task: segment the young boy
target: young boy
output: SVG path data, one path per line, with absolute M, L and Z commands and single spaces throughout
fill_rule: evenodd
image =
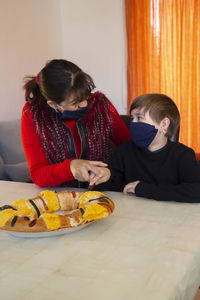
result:
M 99 185 L 96 189 L 107 189 L 119 191 L 123 191 L 125 194 L 132 193 L 139 197 L 152 198 L 158 200 L 186 202 L 200 202 L 200 167 L 196 162 L 194 151 L 183 144 L 174 142 L 170 140 L 178 130 L 180 122 L 180 117 L 179 112 L 175 104 L 168 96 L 161 94 L 146 94 L 138 97 L 134 100 L 130 108 L 130 114 L 131 118 L 130 131 L 132 139 L 123 143 L 117 151 L 111 163 L 108 168 L 104 168 L 104 181 L 109 180 L 105 184 Z M 98 185 L 97 179 L 94 178 L 93 184 L 95 180 Z M 102 182 L 102 179 L 98 181 Z

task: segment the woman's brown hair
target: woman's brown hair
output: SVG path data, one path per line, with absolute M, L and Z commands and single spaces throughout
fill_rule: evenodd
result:
M 26 101 L 30 102 L 51 100 L 59 104 L 66 99 L 73 95 L 74 99 L 74 104 L 78 103 L 86 99 L 95 87 L 94 83 L 91 76 L 81 70 L 78 66 L 71 62 L 61 59 L 54 59 L 47 63 L 37 76 L 25 77 L 25 85 L 24 83 L 25 97 Z

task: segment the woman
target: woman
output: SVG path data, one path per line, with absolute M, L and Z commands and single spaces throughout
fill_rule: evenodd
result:
M 25 153 L 33 182 L 41 187 L 63 185 L 81 187 L 85 187 L 85 185 L 80 185 L 80 181 L 89 181 L 94 174 L 100 177 L 102 168 L 106 166 L 111 154 L 109 144 L 110 139 L 118 146 L 124 141 L 130 139 L 130 135 L 128 130 L 114 107 L 108 99 L 101 92 L 91 93 L 95 86 L 92 78 L 73 63 L 65 60 L 56 60 L 49 61 L 36 77 L 26 77 L 26 82 L 24 86 L 25 92 L 25 97 L 27 102 L 24 106 L 22 114 L 22 140 Z

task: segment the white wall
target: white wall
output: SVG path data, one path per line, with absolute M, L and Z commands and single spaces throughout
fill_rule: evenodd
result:
M 61 22 L 59 1 L 51 0 L 0 0 L 0 80 L 0 99 L 1 103 L 0 116 L 0 120 L 7 120 L 20 118 L 22 107 L 24 103 L 24 94 L 22 88 L 23 82 L 22 80 L 24 76 L 37 73 L 41 68 L 46 60 L 51 59 L 56 56 L 63 56 L 62 45 L 62 39 L 60 30 L 61 26 Z M 56 20 L 55 24 L 51 21 L 55 19 Z
M 0 116 L 0 121 L 20 118 L 22 109 L 24 102 L 24 94 L 22 88 L 23 82 L 22 80 L 25 75 L 34 75 L 41 69 L 47 60 L 55 58 L 64 58 L 72 61 L 78 64 L 81 68 L 92 76 L 98 89 L 105 93 L 112 101 L 120 113 L 126 113 L 126 99 L 125 64 L 126 57 L 125 52 L 125 28 L 123 0 L 0 0 L 0 35 L 1 39 L 0 48 L 0 99 L 1 103 Z
M 97 88 L 106 94 L 117 108 L 120 113 L 126 113 L 126 84 L 125 79 L 126 75 L 125 60 L 125 52 L 126 46 L 125 31 L 124 0 L 62 0 L 61 4 L 62 10 L 62 30 L 63 38 L 64 56 L 76 63 L 93 77 Z

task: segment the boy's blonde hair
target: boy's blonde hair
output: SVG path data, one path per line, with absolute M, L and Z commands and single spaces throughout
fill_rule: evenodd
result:
M 172 99 L 167 96 L 163 94 L 155 94 L 151 93 L 153 94 L 147 94 L 141 95 L 135 98 L 132 103 L 130 107 L 130 114 L 133 109 L 140 109 L 138 110 L 144 109 L 143 111 L 145 114 L 148 110 L 150 116 L 155 123 L 160 123 L 162 119 L 166 118 L 165 117 L 169 118 L 170 122 L 166 135 L 169 139 L 170 138 L 176 134 L 178 129 L 179 129 L 180 123 L 180 114 L 178 109 L 176 105 Z

